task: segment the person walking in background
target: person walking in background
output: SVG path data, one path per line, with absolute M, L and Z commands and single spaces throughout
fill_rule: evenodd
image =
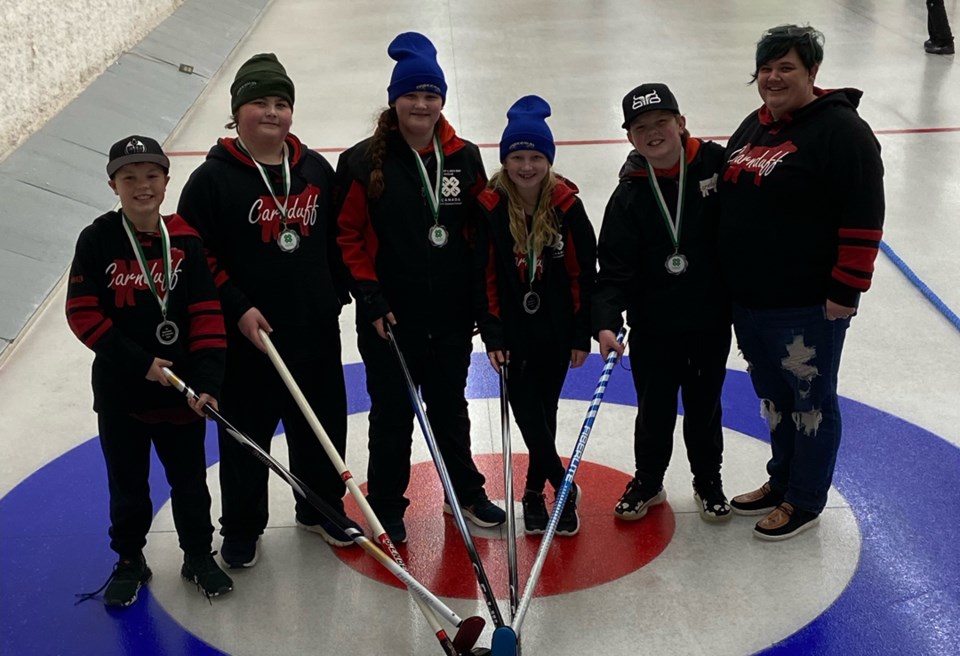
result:
M 505 512 L 490 502 L 484 490 L 485 479 L 472 460 L 469 421 L 465 391 L 474 323 L 471 303 L 472 263 L 470 219 L 475 199 L 487 183 L 478 147 L 458 136 L 442 112 L 448 88 L 433 45 L 423 34 L 409 32 L 398 35 L 388 47 L 388 55 L 396 61 L 388 90 L 389 107 L 380 114 L 374 135 L 349 148 L 339 158 L 337 175 L 342 199 L 338 240 L 352 277 L 352 292 L 357 300 L 358 347 L 366 369 L 366 382 L 371 401 L 369 432 L 368 499 L 394 543 L 406 541 L 404 514 L 410 501 L 404 496 L 410 481 L 413 413 L 404 378 L 388 341 L 385 323 L 390 325 L 405 356 L 412 378 L 422 393 L 437 442 L 465 516 L 476 525 L 490 527 L 505 522 Z
M 231 119 L 226 128 L 237 130 L 237 138 L 221 138 L 183 187 L 178 212 L 200 232 L 210 256 L 226 318 L 229 348 L 221 405 L 222 412 L 267 451 L 280 419 L 285 430 L 291 472 L 337 510 L 343 512 L 344 484 L 265 352 L 258 331 L 272 333 L 272 340 L 341 456 L 346 445 L 346 401 L 338 317 L 343 304 L 349 303 L 346 274 L 335 239 L 332 167 L 322 156 L 308 149 L 291 131 L 295 86 L 274 54 L 266 53 L 252 56 L 238 70 L 231 88 Z M 268 470 L 220 427 L 220 460 L 222 558 L 230 567 L 251 567 L 257 562 L 259 537 L 268 523 Z M 295 493 L 296 525 L 339 547 L 353 544 L 347 535 Z
M 66 309 L 68 323 L 75 336 L 95 353 L 92 376 L 94 403 L 109 486 L 110 545 L 119 558 L 105 587 L 104 604 L 124 608 L 137 601 L 139 589 L 153 577 L 142 552 L 154 516 L 149 487 L 150 449 L 153 444 L 170 486 L 174 523 L 184 556 L 181 574 L 209 598 L 231 592 L 234 581 L 216 564 L 212 550 L 211 498 L 206 483 L 204 405 L 216 407 L 223 377 L 226 342 L 220 304 L 198 234 L 177 215 L 161 216 L 159 212 L 169 180 L 169 161 L 158 142 L 148 137 L 133 135 L 117 142 L 109 149 L 108 184 L 121 201 L 120 209 L 102 215 L 80 233 L 69 275 Z M 195 387 L 200 396 L 188 406 L 162 373 L 164 367 L 172 367 Z M 98 591 L 80 596 L 92 598 Z
M 693 478 L 694 495 L 701 518 L 713 522 L 730 520 L 730 509 L 722 487 L 721 470 L 723 447 L 720 398 L 731 340 L 729 299 L 720 281 L 717 247 L 719 208 L 716 183 L 723 160 L 722 146 L 691 137 L 675 96 L 664 83 L 646 83 L 634 89 L 622 99 L 623 127 L 633 148 L 621 170 L 619 183 L 606 206 L 598 247 L 599 272 L 593 305 L 593 324 L 604 358 L 613 350 L 622 355 L 624 348 L 615 340 L 625 310 L 630 328 L 630 368 L 636 389 L 638 406 L 634 432 L 635 475 L 613 510 L 617 519 L 638 520 L 667 498 L 662 483 L 672 454 L 679 391 L 684 405 L 683 437 Z
M 883 166 L 878 143 L 869 125 L 856 113 L 862 92 L 855 89 L 820 90 L 814 83 L 824 57 L 822 33 L 811 27 L 783 25 L 765 31 L 757 45 L 754 76 L 763 105 L 745 118 L 728 142 L 720 185 L 721 208 L 720 251 L 724 275 L 732 291 L 735 333 L 770 431 L 772 455 L 766 466 L 769 479 L 758 489 L 731 499 L 734 513 L 766 516 L 755 525 L 754 534 L 764 540 L 785 540 L 816 525 L 827 501 L 841 438 L 841 418 L 837 388 L 843 341 L 862 294 L 870 287 L 884 219 Z
M 926 0 L 927 12 L 928 39 L 924 44 L 925 51 L 930 54 L 943 55 L 951 55 L 955 53 L 954 38 L 951 31 L 948 18 L 944 4 L 944 0 Z
M 538 96 L 524 96 L 507 111 L 508 122 L 500 141 L 501 167 L 477 201 L 481 214 L 476 252 L 478 262 L 476 282 L 477 322 L 492 366 L 498 372 L 505 367 L 510 404 L 530 456 L 522 502 L 525 533 L 544 534 L 548 521 L 544 489 L 548 479 L 556 492 L 561 487 L 566 471 L 556 451 L 558 402 L 568 369 L 581 366 L 590 352 L 590 299 L 596 271 L 596 237 L 573 183 L 555 174 L 552 167 L 556 149 L 551 131 L 544 120 L 552 114 L 548 103 Z M 573 486 L 557 523 L 557 535 L 575 536 L 581 526 L 577 510 L 581 497 L 580 485 Z

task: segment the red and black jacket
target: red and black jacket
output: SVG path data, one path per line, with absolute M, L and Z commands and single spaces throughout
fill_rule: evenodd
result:
M 816 89 L 817 99 L 775 122 L 765 106 L 747 116 L 728 143 L 720 186 L 722 211 L 720 237 L 724 273 L 736 302 L 751 308 L 778 308 L 822 305 L 828 299 L 847 307 L 857 306 L 860 294 L 870 288 L 884 217 L 883 167 L 879 145 L 869 125 L 855 111 L 863 92 L 853 89 L 826 91 Z
M 573 183 L 558 177 L 551 201 L 561 237 L 560 242 L 539 254 L 532 290 L 540 296 L 542 306 L 532 315 L 523 310 L 523 297 L 531 290 L 527 255 L 514 252 L 514 239 L 510 231 L 507 196 L 498 190 L 489 187 L 477 198 L 481 219 L 478 223 L 475 306 L 475 317 L 487 351 L 508 350 L 521 356 L 537 349 L 590 350 L 590 305 L 596 270 L 596 236 Z
M 239 319 L 249 308 L 257 306 L 274 330 L 272 338 L 278 349 L 290 357 L 308 357 L 329 347 L 320 336 L 338 328 L 338 318 L 343 304 L 348 303 L 347 276 L 336 242 L 336 227 L 333 211 L 334 171 L 324 157 L 306 148 L 293 134 L 286 137 L 291 179 L 287 225 L 300 235 L 300 247 L 290 254 L 281 250 L 276 241 L 282 226 L 279 210 L 254 164 L 233 138 L 222 138 L 210 150 L 204 163 L 193 172 L 180 195 L 178 212 L 202 235 L 221 299 L 231 344 L 247 344 L 236 326 Z M 281 202 L 283 190 L 281 166 L 265 167 Z
M 607 204 L 600 233 L 598 249 L 599 271 L 593 306 L 593 334 L 605 329 L 617 332 L 623 323 L 622 314 L 626 310 L 632 337 L 673 334 L 687 334 L 724 328 L 730 324 L 729 299 L 720 277 L 717 243 L 719 217 L 718 176 L 723 163 L 723 148 L 715 143 L 689 138 L 684 146 L 688 168 L 678 251 L 688 260 L 687 270 L 679 275 L 669 273 L 664 264 L 675 249 L 652 190 L 644 158 L 632 150 L 620 172 L 620 181 Z M 679 182 L 679 165 L 669 170 L 654 170 L 670 214 L 675 217 Z
M 388 134 L 386 153 L 383 163 L 384 192 L 378 200 L 370 200 L 367 192 L 372 166 L 369 138 L 357 144 L 340 155 L 337 170 L 340 201 L 338 242 L 352 280 L 351 290 L 358 303 L 357 322 L 371 322 L 393 311 L 398 322 L 415 332 L 432 335 L 461 334 L 472 331 L 471 289 L 474 200 L 487 183 L 478 147 L 458 136 L 442 116 L 438 128 L 444 158 L 441 186 L 439 221 L 449 232 L 449 242 L 440 249 L 428 242 L 428 232 L 434 221 L 411 149 L 396 130 Z M 437 160 L 431 146 L 420 153 L 431 180 L 435 179 Z
M 156 336 L 156 329 L 163 319 L 158 302 L 149 288 L 123 226 L 121 214 L 115 210 L 101 216 L 80 233 L 70 271 L 66 305 L 67 321 L 74 334 L 95 353 L 92 376 L 95 410 L 158 417 L 156 411 L 171 409 L 170 418 L 186 412 L 193 416 L 182 395 L 172 388 L 146 380 L 145 376 L 156 357 L 173 361 L 172 369 L 198 392 L 219 397 L 225 359 L 226 339 L 220 303 L 198 234 L 177 215 L 163 217 L 169 232 L 172 264 L 171 289 L 164 291 L 162 246 L 159 233 L 136 233 L 158 290 L 169 295 L 167 318 L 179 328 L 179 338 L 171 345 L 161 345 Z

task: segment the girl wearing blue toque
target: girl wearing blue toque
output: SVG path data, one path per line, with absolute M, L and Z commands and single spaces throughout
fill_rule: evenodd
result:
M 478 228 L 475 305 L 477 320 L 492 367 L 498 372 L 505 366 L 510 403 L 530 456 L 522 505 L 526 534 L 544 534 L 548 521 L 544 489 L 548 479 L 556 492 L 561 487 L 565 471 L 556 450 L 557 411 L 560 394 L 568 368 L 581 367 L 590 349 L 590 294 L 596 272 L 596 239 L 575 185 L 552 172 L 556 144 L 545 120 L 551 113 L 548 103 L 533 94 L 519 99 L 507 112 L 508 123 L 500 140 L 501 167 L 477 201 L 482 215 Z M 558 521 L 557 534 L 571 536 L 579 532 L 579 518 L 576 509 L 581 496 L 579 486 L 573 487 Z
M 400 33 L 388 47 L 388 55 L 396 61 L 388 91 L 389 107 L 380 114 L 373 136 L 351 147 L 339 158 L 337 174 L 340 197 L 338 242 L 351 275 L 351 292 L 357 300 L 358 347 L 366 369 L 367 388 L 371 399 L 369 434 L 368 500 L 395 544 L 407 540 L 403 516 L 410 501 L 404 496 L 410 480 L 410 461 L 414 413 L 407 395 L 405 381 L 387 340 L 385 322 L 389 323 L 425 402 L 437 442 L 465 516 L 477 526 L 492 527 L 505 522 L 505 513 L 486 498 L 484 477 L 473 463 L 465 388 L 472 344 L 470 216 L 474 199 L 485 188 L 486 178 L 477 146 L 459 137 L 442 113 L 447 87 L 433 44 L 420 33 Z

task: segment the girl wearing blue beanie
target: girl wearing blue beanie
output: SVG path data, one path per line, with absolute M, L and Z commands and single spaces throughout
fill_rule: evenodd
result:
M 477 321 L 492 367 L 497 371 L 507 367 L 507 387 L 513 412 L 530 455 L 522 505 L 526 534 L 544 534 L 548 521 L 544 488 L 548 479 L 556 492 L 562 484 L 565 470 L 555 448 L 558 404 L 567 369 L 581 366 L 590 350 L 590 297 L 596 270 L 596 239 L 575 185 L 552 172 L 555 144 L 546 120 L 551 108 L 541 97 L 531 95 L 519 99 L 507 112 L 508 123 L 500 142 L 501 167 L 477 201 L 483 218 L 478 227 L 475 304 Z M 574 486 L 562 511 L 556 534 L 571 536 L 579 531 L 577 508 L 581 495 L 579 486 Z
M 470 243 L 473 202 L 487 182 L 477 145 L 460 138 L 442 114 L 447 87 L 433 44 L 421 34 L 411 32 L 398 35 L 387 49 L 396 63 L 388 89 L 389 107 L 381 113 L 373 136 L 349 148 L 339 159 L 337 175 L 341 192 L 338 241 L 351 276 L 351 290 L 357 301 L 358 346 L 366 369 L 367 388 L 371 399 L 369 434 L 368 500 L 395 544 L 407 540 L 403 516 L 409 500 L 404 496 L 410 480 L 410 458 L 414 417 L 402 374 L 386 338 L 384 322 L 389 322 L 428 409 L 427 413 L 464 515 L 477 526 L 491 527 L 505 522 L 505 512 L 490 502 L 484 490 L 485 479 L 473 462 L 465 388 L 472 343 L 473 319 L 470 299 L 472 254 Z

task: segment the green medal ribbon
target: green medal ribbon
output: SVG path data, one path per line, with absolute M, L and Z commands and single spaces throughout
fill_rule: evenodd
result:
M 164 293 L 162 298 L 157 288 L 150 271 L 148 271 L 146 256 L 139 242 L 134 233 L 135 228 L 129 218 L 121 211 L 121 216 L 123 220 L 123 226 L 133 249 L 137 261 L 145 278 L 147 286 L 158 301 L 163 319 L 166 322 L 167 309 L 172 281 L 172 258 L 168 231 L 161 215 L 159 222 L 159 227 L 163 256 L 163 273 Z
M 428 204 L 434 219 L 434 228 L 439 227 L 440 195 L 441 179 L 444 166 L 444 154 L 440 144 L 439 138 L 435 131 L 433 138 L 433 142 L 434 150 L 437 155 L 437 170 L 436 179 L 433 187 L 430 186 L 428 173 L 420 155 L 416 149 L 411 148 L 414 154 L 418 172 L 421 180 L 422 187 L 428 200 Z
M 674 254 L 679 253 L 679 247 L 683 207 L 683 202 L 687 171 L 687 165 L 685 151 L 681 146 L 679 165 L 678 193 L 676 217 L 671 216 L 656 177 L 655 171 L 650 162 L 646 161 L 649 182 L 653 191 L 658 208 L 667 227 L 672 242 L 674 246 Z

